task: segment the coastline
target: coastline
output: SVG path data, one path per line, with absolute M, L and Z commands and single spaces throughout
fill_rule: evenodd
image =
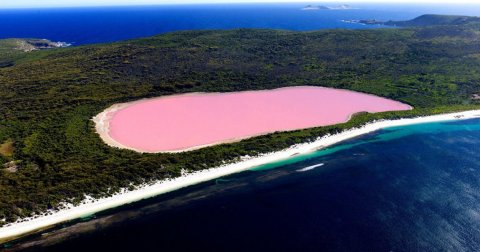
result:
M 284 160 L 296 155 L 310 153 L 343 141 L 385 128 L 424 123 L 461 120 L 480 118 L 480 109 L 461 112 L 395 120 L 383 120 L 370 123 L 358 128 L 353 128 L 334 135 L 327 135 L 309 143 L 295 145 L 281 151 L 264 154 L 256 157 L 243 157 L 240 161 L 213 168 L 192 173 L 185 174 L 177 178 L 164 180 L 154 183 L 137 187 L 135 190 L 129 191 L 125 190 L 108 198 L 93 200 L 89 197 L 77 206 L 68 206 L 58 211 L 52 211 L 48 212 L 44 215 L 25 219 L 0 227 L 0 244 L 22 236 L 23 235 L 37 231 L 56 225 L 63 222 L 76 219 L 102 211 L 156 196 L 165 193 L 189 186 L 250 169 L 257 166 L 281 160 Z M 107 112 L 104 116 L 108 116 Z

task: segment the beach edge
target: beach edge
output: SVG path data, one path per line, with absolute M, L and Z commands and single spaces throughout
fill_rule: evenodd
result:
M 13 223 L 7 224 L 0 228 L 0 244 L 14 240 L 26 235 L 41 231 L 48 227 L 54 226 L 64 222 L 70 221 L 94 214 L 99 212 L 160 195 L 193 185 L 208 181 L 228 175 L 248 170 L 254 167 L 270 163 L 287 159 L 294 155 L 310 153 L 344 141 L 382 129 L 392 127 L 405 126 L 415 124 L 463 120 L 480 118 L 480 110 L 469 110 L 467 111 L 393 120 L 381 120 L 372 122 L 360 127 L 349 129 L 337 134 L 323 136 L 312 142 L 295 145 L 280 151 L 268 153 L 253 157 L 243 157 L 240 161 L 192 173 L 188 173 L 176 178 L 163 180 L 148 184 L 142 185 L 131 191 L 124 189 L 120 192 L 110 197 L 99 199 L 94 199 L 89 197 L 77 206 L 65 205 L 65 208 L 57 211 L 49 211 L 42 215 L 23 219 Z

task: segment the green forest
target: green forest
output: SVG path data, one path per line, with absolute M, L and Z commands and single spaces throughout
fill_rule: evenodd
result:
M 480 94 L 480 21 L 405 28 L 387 28 L 368 30 L 328 30 L 305 32 L 248 29 L 192 31 L 175 32 L 147 38 L 113 43 L 44 50 L 27 51 L 18 49 L 18 40 L 0 40 L 0 225 L 50 209 L 58 208 L 60 202 L 79 203 L 86 194 L 96 197 L 104 197 L 113 194 L 121 188 L 130 188 L 143 183 L 176 176 L 184 169 L 191 171 L 205 169 L 237 160 L 244 155 L 255 155 L 285 148 L 296 143 L 311 141 L 320 136 L 358 126 L 376 119 L 409 117 L 479 108 L 475 94 Z M 346 124 L 265 135 L 230 144 L 219 145 L 185 153 L 171 154 L 144 154 L 112 148 L 104 144 L 96 133 L 91 118 L 112 104 L 150 97 L 190 92 L 222 92 L 269 89 L 299 85 L 323 86 L 354 90 L 394 99 L 415 106 L 412 111 L 357 115 Z

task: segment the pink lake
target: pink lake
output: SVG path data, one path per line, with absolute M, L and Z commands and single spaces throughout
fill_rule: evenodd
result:
M 195 93 L 162 97 L 129 103 L 113 113 L 109 122 L 109 137 L 116 142 L 125 147 L 144 152 L 173 152 L 194 149 L 215 144 L 234 141 L 278 131 L 285 131 L 315 127 L 336 124 L 348 121 L 351 115 L 358 112 L 368 112 L 372 113 L 389 111 L 410 110 L 410 106 L 399 102 L 371 95 L 351 91 L 319 87 L 291 87 L 272 90 L 225 93 Z

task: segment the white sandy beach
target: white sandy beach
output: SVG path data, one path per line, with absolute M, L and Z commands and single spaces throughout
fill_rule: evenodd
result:
M 257 166 L 289 158 L 293 155 L 309 153 L 343 141 L 384 128 L 422 123 L 480 118 L 480 110 L 472 110 L 463 112 L 429 116 L 406 119 L 377 121 L 366 125 L 360 128 L 356 128 L 334 135 L 325 136 L 313 142 L 296 145 L 281 151 L 266 154 L 256 157 L 245 157 L 239 162 L 184 175 L 175 179 L 160 181 L 156 183 L 139 187 L 132 191 L 124 191 L 111 197 L 101 199 L 93 201 L 90 199 L 85 201 L 78 206 L 71 206 L 56 212 L 50 212 L 48 215 L 31 218 L 13 223 L 0 228 L 0 242 L 31 232 L 47 227 L 67 221 L 90 215 L 101 211 L 155 196 L 161 194 L 169 192 L 188 186 L 214 179 L 227 175 L 244 171 Z M 107 113 L 102 116 L 109 116 Z

